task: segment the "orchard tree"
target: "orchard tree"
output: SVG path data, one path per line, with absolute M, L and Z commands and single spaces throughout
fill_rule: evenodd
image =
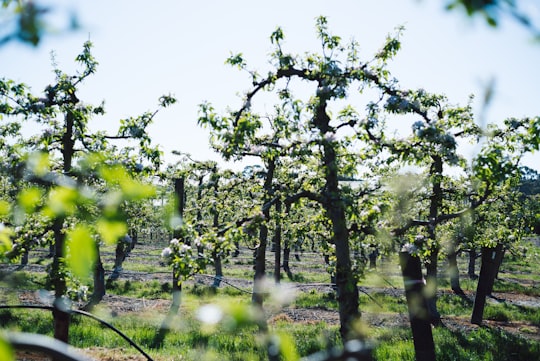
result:
M 256 113 L 247 113 L 237 120 L 233 117 L 221 117 L 215 114 L 214 110 L 210 104 L 202 104 L 201 109 L 201 116 L 198 123 L 212 128 L 212 135 L 211 142 L 213 147 L 222 154 L 225 159 L 242 159 L 247 157 L 258 158 L 264 166 L 259 173 L 261 184 L 261 196 L 251 200 L 258 203 L 264 220 L 260 225 L 258 241 L 254 256 L 254 289 L 252 302 L 262 308 L 264 292 L 262 287 L 266 272 L 266 251 L 268 243 L 270 219 L 275 218 L 274 244 L 281 244 L 281 204 L 290 187 L 284 185 L 280 183 L 289 171 L 281 166 L 283 159 L 289 157 L 292 152 L 298 151 L 296 146 L 291 145 L 288 140 L 293 134 L 298 135 L 301 131 L 299 119 L 295 117 L 297 104 L 291 101 L 287 101 L 274 107 L 274 114 L 267 116 L 260 116 Z M 279 280 L 279 257 L 281 250 L 276 255 L 276 276 Z M 277 217 L 271 217 L 271 207 L 275 203 Z M 233 57 L 228 61 L 234 64 L 239 60 Z
M 432 322 L 437 325 L 440 321 L 440 315 L 436 308 L 437 274 L 440 243 L 436 233 L 439 225 L 449 219 L 458 217 L 460 210 L 453 212 L 448 200 L 451 190 L 444 187 L 451 184 L 450 175 L 444 170 L 452 167 L 464 169 L 467 165 L 464 157 L 458 153 L 458 143 L 477 139 L 480 134 L 480 129 L 474 122 L 471 106 L 461 107 L 449 106 L 444 96 L 429 94 L 422 89 L 415 91 L 402 92 L 390 97 L 385 105 L 387 111 L 397 114 L 414 114 L 419 118 L 412 126 L 412 134 L 407 138 L 390 140 L 390 149 L 398 159 L 407 165 L 412 165 L 425 169 L 425 177 L 427 181 L 423 192 L 419 193 L 420 203 L 425 205 L 417 208 L 427 210 L 418 214 L 412 224 L 424 227 L 424 232 L 420 232 L 425 256 L 425 265 L 427 272 L 426 284 L 429 295 L 428 299 L 430 307 Z
M 50 275 L 50 284 L 55 293 L 55 308 L 53 312 L 55 325 L 55 338 L 68 342 L 69 314 L 65 311 L 64 298 L 67 292 L 67 278 L 64 262 L 69 241 L 69 229 L 79 235 L 78 218 L 87 221 L 106 242 L 113 243 L 126 234 L 125 216 L 121 208 L 123 201 L 134 200 L 150 195 L 154 188 L 129 189 L 141 185 L 130 176 L 134 169 L 142 171 L 134 159 L 146 159 L 150 168 L 160 165 L 160 151 L 151 145 L 150 139 L 145 129 L 157 112 L 149 112 L 137 117 L 121 120 L 118 133 L 114 135 L 108 135 L 103 132 L 90 132 L 89 121 L 95 116 L 104 114 L 103 105 L 94 106 L 83 103 L 77 97 L 78 88 L 86 78 L 95 72 L 98 64 L 91 53 L 91 43 L 87 42 L 75 60 L 82 65 L 82 70 L 71 76 L 55 68 L 56 82 L 46 87 L 43 97 L 34 96 L 26 86 L 9 80 L 2 80 L 0 84 L 0 113 L 6 118 L 1 125 L 2 132 L 8 132 L 9 157 L 19 157 L 13 160 L 14 174 L 32 186 L 18 193 L 19 203 L 25 211 L 39 206 L 46 210 L 45 219 L 47 224 L 44 229 L 52 232 L 54 255 Z M 103 199 L 103 204 L 87 208 L 85 198 L 94 198 L 90 195 L 85 196 L 84 187 L 93 187 Z M 27 138 L 20 130 L 26 122 L 32 122 L 42 131 Z M 109 142 L 116 139 L 137 141 L 137 148 L 127 147 L 120 150 Z M 160 107 L 165 107 L 175 102 L 174 98 L 165 95 L 160 101 Z M 52 204 L 39 204 L 46 193 L 50 196 Z M 19 249 L 28 248 L 33 240 L 28 238 Z M 99 161 L 110 167 L 105 172 L 99 165 Z M 114 198 L 115 191 L 120 195 Z M 87 220 L 93 218 L 95 223 Z
M 214 287 L 219 287 L 223 275 L 222 266 L 222 259 L 228 256 L 236 246 L 227 242 L 225 238 L 216 236 L 227 224 L 235 219 L 235 210 L 244 208 L 244 205 L 240 205 L 243 198 L 240 194 L 240 187 L 246 187 L 246 180 L 240 175 L 228 170 L 221 170 L 215 161 L 199 161 L 192 159 L 190 155 L 174 152 L 184 158 L 174 165 L 170 165 L 168 171 L 169 177 L 176 179 L 180 177 L 185 180 L 185 188 L 184 195 L 186 207 L 181 215 L 182 222 L 191 224 L 194 228 L 198 238 L 206 238 L 215 240 L 209 245 L 212 250 L 199 249 L 199 253 L 210 252 L 210 257 L 215 269 L 215 276 Z M 211 233 L 215 236 L 210 237 Z
M 276 103 L 287 107 L 289 114 L 287 118 L 293 125 L 285 136 L 283 147 L 289 157 L 301 157 L 307 154 L 317 160 L 317 167 L 308 170 L 314 174 L 315 180 L 298 194 L 321 204 L 331 224 L 331 242 L 335 249 L 335 271 L 341 328 L 341 334 L 344 339 L 356 336 L 354 322 L 359 318 L 357 276 L 354 272 L 351 259 L 350 232 L 347 215 L 347 199 L 340 183 L 341 176 L 353 176 L 357 174 L 359 166 L 369 164 L 369 160 L 376 157 L 379 149 L 370 139 L 370 135 L 379 135 L 382 131 L 383 122 L 372 116 L 376 103 L 367 102 L 367 116 L 363 117 L 350 105 L 336 111 L 330 108 L 341 104 L 351 91 L 358 89 L 360 94 L 369 89 L 377 93 L 376 100 L 392 93 L 395 80 L 390 78 L 385 63 L 399 50 L 400 42 L 391 36 L 372 60 L 362 62 L 358 55 L 358 45 L 354 41 L 344 47 L 340 38 L 329 33 L 326 19 L 320 16 L 317 20 L 317 33 L 321 43 L 321 54 L 311 53 L 299 56 L 284 52 L 282 46 L 284 36 L 281 29 L 277 29 L 270 37 L 275 49 L 271 56 L 272 68 L 265 77 L 254 71 L 250 71 L 253 86 L 245 95 L 243 104 L 240 109 L 218 117 L 210 106 L 204 104 L 199 122 L 210 127 L 214 138 L 226 144 L 242 144 L 261 128 L 260 116 L 253 110 L 258 94 L 266 92 L 276 95 Z M 296 82 L 306 84 L 314 92 L 305 101 L 293 94 Z M 243 56 L 239 54 L 231 57 L 227 62 L 247 71 Z M 224 145 L 224 155 L 228 148 Z

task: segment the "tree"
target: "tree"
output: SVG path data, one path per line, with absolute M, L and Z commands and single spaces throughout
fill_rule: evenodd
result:
M 284 36 L 281 29 L 277 29 L 270 37 L 275 49 L 271 56 L 272 69 L 264 78 L 254 71 L 250 71 L 253 87 L 245 94 L 243 107 L 222 117 L 216 115 L 211 107 L 204 105 L 199 123 L 209 126 L 213 132 L 212 137 L 224 143 L 222 153 L 227 154 L 229 144 L 244 144 L 247 138 L 261 129 L 260 117 L 251 109 L 258 93 L 269 92 L 275 95 L 280 109 L 287 109 L 287 118 L 293 125 L 278 149 L 285 151 L 287 156 L 294 159 L 309 154 L 317 163 L 317 167 L 308 169 L 315 181 L 290 198 L 308 198 L 321 204 L 332 227 L 331 243 L 335 246 L 335 272 L 339 304 L 341 331 L 343 338 L 355 337 L 354 321 L 360 316 L 358 305 L 357 275 L 354 271 L 351 259 L 350 232 L 347 215 L 347 198 L 340 184 L 341 176 L 356 175 L 359 165 L 370 165 L 369 159 L 375 158 L 379 149 L 371 141 L 369 134 L 379 132 L 382 125 L 376 117 L 371 117 L 376 107 L 375 102 L 367 102 L 368 114 L 364 119 L 350 106 L 346 106 L 332 115 L 331 105 L 345 99 L 355 85 L 362 90 L 369 88 L 384 95 L 392 91 L 391 86 L 393 82 L 385 68 L 386 63 L 399 49 L 399 40 L 389 37 L 382 48 L 371 61 L 360 62 L 357 51 L 358 44 L 353 42 L 343 47 L 340 37 L 328 33 L 326 18 L 317 18 L 317 33 L 321 42 L 322 54 L 308 53 L 301 57 L 286 53 L 281 49 Z M 306 102 L 293 95 L 293 82 L 307 83 L 314 91 Z M 239 53 L 231 57 L 227 62 L 247 71 L 245 61 Z
M 107 242 L 113 243 L 126 234 L 125 215 L 122 209 L 123 203 L 148 197 L 153 194 L 153 187 L 143 186 L 129 175 L 135 171 L 147 171 L 160 164 L 160 150 L 152 146 L 145 129 L 157 112 L 148 112 L 139 117 L 121 120 L 118 134 L 110 136 L 102 132 L 90 133 L 89 122 L 93 116 L 105 114 L 103 105 L 95 106 L 84 104 L 77 97 L 78 88 L 86 78 L 96 71 L 97 63 L 91 53 L 92 44 L 88 41 L 76 59 L 82 66 L 82 70 L 71 76 L 55 68 L 55 83 L 46 87 L 43 97 L 34 96 L 25 86 L 6 79 L 0 83 L 0 114 L 14 121 L 2 123 L 1 130 L 10 136 L 7 149 L 8 155 L 15 158 L 13 163 L 16 176 L 30 186 L 18 192 L 19 206 L 25 214 L 39 209 L 46 225 L 44 229 L 53 233 L 54 255 L 50 275 L 50 285 L 55 292 L 55 308 L 53 312 L 55 325 L 55 338 L 68 342 L 69 315 L 66 311 L 65 299 L 69 269 L 65 264 L 66 260 L 72 266 L 70 258 L 81 254 L 74 250 L 77 242 L 83 242 L 82 247 L 87 254 L 83 267 L 95 262 L 97 245 L 92 237 L 98 235 Z M 127 147 L 119 150 L 109 142 L 116 139 L 128 140 L 133 139 L 138 142 L 136 156 L 147 160 L 151 166 L 147 169 L 140 169 L 136 160 L 134 147 Z M 27 138 L 20 133 L 22 122 L 33 121 L 42 132 Z M 165 107 L 175 102 L 173 97 L 163 96 L 159 107 Z M 18 249 L 30 248 L 34 239 L 25 239 Z M 85 192 L 85 187 L 93 187 L 97 194 Z M 82 268 L 76 274 L 81 277 L 87 268 Z M 27 221 L 15 219 L 15 223 Z M 18 256 L 19 250 L 11 255 Z M 14 209 L 12 216 L 18 215 Z M 95 199 L 102 199 L 101 204 Z

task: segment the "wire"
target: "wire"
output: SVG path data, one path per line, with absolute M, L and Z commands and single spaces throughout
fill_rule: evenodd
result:
M 127 336 L 115 327 L 109 323 L 105 321 L 90 313 L 80 310 L 70 310 L 66 313 L 77 314 L 85 316 L 95 320 L 117 333 L 119 335 L 142 354 L 150 361 L 154 361 L 149 355 L 132 340 Z M 52 311 L 56 308 L 52 306 L 34 305 L 0 305 L 0 309 L 37 309 L 48 310 Z

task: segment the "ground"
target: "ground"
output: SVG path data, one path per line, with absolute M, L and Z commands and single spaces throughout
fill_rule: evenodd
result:
M 443 326 L 455 331 L 469 331 L 479 327 L 485 327 L 498 328 L 510 333 L 523 337 L 540 341 L 540 327 L 524 322 L 509 322 L 486 320 L 482 326 L 472 325 L 468 318 L 447 316 L 442 316 Z M 154 299 L 142 299 L 106 294 L 100 305 L 108 309 L 110 313 L 118 315 L 126 313 L 153 312 L 160 314 L 165 314 L 170 306 L 170 300 Z M 289 322 L 308 323 L 323 321 L 330 325 L 336 325 L 340 322 L 337 311 L 323 308 L 313 309 L 307 309 L 290 306 L 286 306 L 279 309 L 267 310 L 270 324 L 285 320 Z M 384 327 L 407 326 L 409 322 L 408 314 L 388 314 L 364 311 L 362 315 L 362 320 L 371 327 Z M 122 349 L 113 350 L 97 347 L 81 350 L 95 360 L 146 360 L 141 356 L 134 356 L 126 355 Z M 504 302 L 523 306 L 540 307 L 540 300 L 536 297 L 513 293 L 494 293 L 487 302 Z M 157 280 L 161 282 L 170 281 L 171 275 L 167 271 L 151 273 L 131 270 L 122 272 L 120 280 Z M 403 291 L 399 286 L 377 287 L 365 287 L 361 286 L 360 291 L 366 294 L 384 292 L 396 297 L 403 297 Z M 35 292 L 26 291 L 18 291 L 18 297 L 21 304 L 42 304 L 46 301 Z M 225 277 L 223 283 L 248 292 L 252 289 L 252 282 L 248 279 Z M 315 289 L 320 292 L 332 292 L 331 286 L 324 284 L 289 283 L 294 287 L 304 291 Z M 39 361 L 46 360 L 42 355 L 25 352 L 17 352 L 17 360 Z M 200 284 L 211 284 L 212 278 L 208 276 L 202 275 L 189 282 Z M 37 264 L 30 264 L 25 267 L 26 271 L 44 272 L 45 266 Z M 13 271 L 17 267 L 3 265 L 0 270 L 7 272 Z M 141 256 L 148 253 L 144 245 L 140 245 L 138 250 Z M 510 274 L 502 274 L 508 281 L 517 282 Z M 470 299 L 474 299 L 474 293 L 469 291 L 464 294 Z M 250 267 L 247 261 L 246 270 Z M 3 298 L 0 293 L 0 304 Z M 441 294 L 449 291 L 440 291 Z M 130 262 L 129 257 L 126 262 Z

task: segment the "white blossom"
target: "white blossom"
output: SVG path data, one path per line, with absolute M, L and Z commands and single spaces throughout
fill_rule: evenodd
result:
M 334 142 L 336 140 L 336 136 L 335 133 L 331 132 L 326 132 L 324 135 L 324 139 L 329 142 Z
M 216 305 L 211 304 L 207 304 L 200 307 L 196 312 L 196 318 L 200 321 L 206 324 L 210 325 L 214 325 L 220 322 L 223 317 L 223 311 Z
M 191 250 L 191 247 L 189 245 L 183 244 L 180 247 L 180 253 L 185 253 L 190 250 Z
M 286 138 L 280 138 L 278 141 L 278 145 L 284 148 L 288 147 L 289 145 L 290 147 L 290 141 Z
M 175 246 L 179 244 L 179 240 L 175 238 L 170 241 L 170 245 Z
M 417 247 L 415 245 L 408 243 L 407 243 L 403 245 L 401 250 L 402 252 L 406 252 L 410 254 L 414 254 L 417 250 Z
M 161 253 L 161 257 L 163 258 L 167 258 L 171 256 L 172 254 L 173 253 L 171 248 L 169 247 L 167 247 L 163 249 Z

